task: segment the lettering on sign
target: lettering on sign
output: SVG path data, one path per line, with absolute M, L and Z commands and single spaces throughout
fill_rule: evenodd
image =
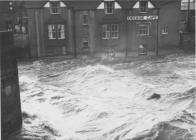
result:
M 127 16 L 127 20 L 133 21 L 134 20 L 157 20 L 158 18 L 158 16 L 156 15 L 150 15 L 148 16 Z

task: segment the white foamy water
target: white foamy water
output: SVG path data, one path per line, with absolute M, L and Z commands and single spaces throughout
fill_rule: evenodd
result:
M 128 61 L 126 62 L 122 60 L 111 64 L 106 64 L 96 60 L 72 60 L 54 59 L 42 60 L 19 65 L 19 75 L 23 116 L 23 127 L 22 132 L 14 139 L 44 140 L 129 140 L 194 140 L 195 126 L 195 96 L 196 92 L 195 83 L 195 63 L 194 56 L 170 56 L 163 59 L 153 60 Z M 147 100 L 154 92 L 161 95 L 160 99 Z

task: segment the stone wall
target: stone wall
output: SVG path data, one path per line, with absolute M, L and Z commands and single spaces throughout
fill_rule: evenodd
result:
M 1 123 L 1 127 L 2 139 L 4 139 L 12 133 L 20 129 L 22 125 L 21 109 L 19 83 L 18 76 L 17 60 L 14 56 L 15 52 L 13 46 L 13 36 L 12 32 L 0 32 L 0 36 L 1 56 Z

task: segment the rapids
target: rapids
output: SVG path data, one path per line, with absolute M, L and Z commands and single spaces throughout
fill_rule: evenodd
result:
M 196 135 L 195 108 L 196 87 L 195 82 L 195 57 L 191 55 L 171 55 L 162 59 L 130 60 L 111 60 L 111 62 L 103 60 L 98 60 L 94 58 L 84 58 L 71 60 L 54 58 L 39 60 L 32 62 L 21 62 L 19 65 L 19 76 L 23 117 L 23 127 L 20 133 L 14 139 L 33 140 L 125 140 L 192 140 L 196 139 Z M 160 99 L 147 100 L 154 92 L 160 95 Z

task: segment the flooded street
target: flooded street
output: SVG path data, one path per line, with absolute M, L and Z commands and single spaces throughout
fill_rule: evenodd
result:
M 180 56 L 173 55 L 160 59 L 153 59 L 130 61 L 121 60 L 114 62 L 104 63 L 104 60 L 99 60 L 88 58 L 68 60 L 66 59 L 47 59 L 31 62 L 19 64 L 19 76 L 23 117 L 23 128 L 21 134 L 18 135 L 16 139 L 35 140 L 128 140 L 192 140 L 196 139 L 193 134 L 196 134 L 195 125 L 195 99 L 196 95 L 195 76 L 195 59 L 193 55 L 182 55 Z M 150 98 L 155 92 L 160 98 Z

